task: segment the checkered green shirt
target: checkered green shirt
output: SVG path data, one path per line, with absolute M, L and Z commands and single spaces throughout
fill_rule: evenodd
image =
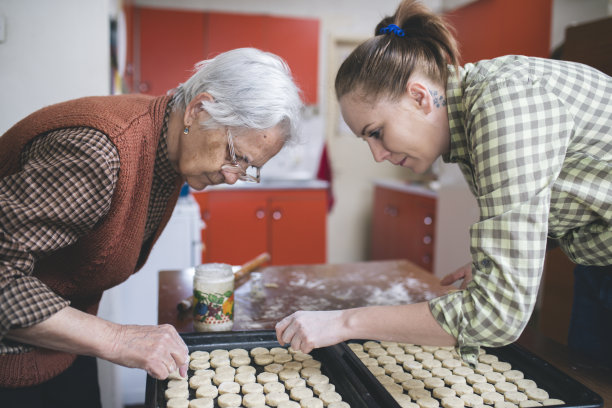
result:
M 470 229 L 473 279 L 466 288 L 429 301 L 433 315 L 446 331 L 456 337 L 464 359 L 471 361 L 479 345 L 497 347 L 513 342 L 520 334 L 527 323 L 535 304 L 543 268 L 547 237 L 557 239 L 565 252 L 576 263 L 590 265 L 612 265 L 612 78 L 587 66 L 574 63 L 519 56 L 507 56 L 464 66 L 457 75 L 451 73 L 446 90 L 451 138 L 450 152 L 442 159 L 458 164 L 479 204 L 480 218 Z

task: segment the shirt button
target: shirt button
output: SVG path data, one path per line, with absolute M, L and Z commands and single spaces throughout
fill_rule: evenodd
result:
M 481 265 L 484 267 L 488 267 L 490 263 L 491 262 L 487 259 L 484 259 L 481 261 Z

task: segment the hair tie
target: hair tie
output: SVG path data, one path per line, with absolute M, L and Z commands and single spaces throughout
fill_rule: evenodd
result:
M 387 34 L 391 33 L 394 34 L 399 37 L 404 37 L 405 35 L 404 31 L 401 28 L 394 24 L 391 24 L 386 27 L 380 29 L 379 32 L 381 34 Z

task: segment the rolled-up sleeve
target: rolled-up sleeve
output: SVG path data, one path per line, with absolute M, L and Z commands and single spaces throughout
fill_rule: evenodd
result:
M 552 187 L 561 169 L 572 128 L 572 118 L 557 98 L 538 85 L 525 81 L 502 81 L 490 84 L 472 97 L 468 94 L 466 98 L 467 111 L 466 130 L 469 134 L 473 183 L 480 212 L 480 219 L 470 230 L 473 279 L 464 290 L 456 291 L 430 301 L 431 312 L 442 328 L 457 339 L 460 351 L 466 360 L 473 362 L 478 346 L 501 346 L 515 341 L 527 323 L 535 304 L 544 261 Z
M 10 329 L 33 326 L 70 304 L 33 275 L 35 264 L 38 260 L 61 248 L 71 245 L 92 228 L 108 212 L 119 172 L 119 158 L 116 148 L 102 132 L 88 128 L 74 128 L 55 131 L 38 137 L 25 148 L 20 157 L 21 167 L 19 171 L 0 180 L 0 341 Z M 0 342 L 0 352 L 11 352 L 11 347 L 4 342 Z

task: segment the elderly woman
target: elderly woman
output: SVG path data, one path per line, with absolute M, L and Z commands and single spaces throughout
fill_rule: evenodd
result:
M 43 400 L 57 400 L 57 406 L 100 406 L 94 356 L 125 366 L 144 369 L 155 378 L 163 379 L 178 368 L 183 375 L 187 370 L 188 349 L 172 326 L 120 325 L 95 317 L 103 291 L 121 283 L 144 264 L 151 249 L 171 215 L 182 185 L 186 182 L 194 189 L 240 180 L 259 181 L 259 169 L 280 150 L 295 133 L 301 101 L 287 65 L 277 56 L 251 48 L 232 50 L 199 64 L 194 75 L 168 96 L 121 95 L 82 98 L 43 108 L 17 123 L 0 138 L 0 388 L 0 406 L 41 406 Z

